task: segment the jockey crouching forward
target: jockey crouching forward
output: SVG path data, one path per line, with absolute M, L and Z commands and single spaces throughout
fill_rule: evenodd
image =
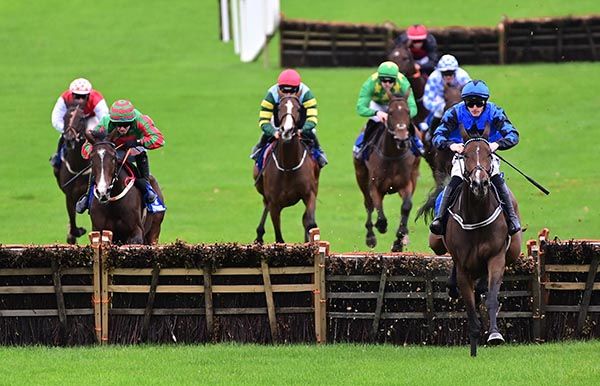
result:
M 56 153 L 51 157 L 50 162 L 53 167 L 59 168 L 61 164 L 61 151 L 64 145 L 64 139 L 63 135 L 64 129 L 64 117 L 69 107 L 75 104 L 79 104 L 83 110 L 86 121 L 86 130 L 92 130 L 99 122 L 102 118 L 108 114 L 108 108 L 105 100 L 100 92 L 92 88 L 90 81 L 84 78 L 77 78 L 70 83 L 69 89 L 63 92 L 58 98 L 52 111 L 51 118 L 52 126 L 61 134 L 58 143 Z
M 430 231 L 437 235 L 445 235 L 447 213 L 456 189 L 463 183 L 464 160 L 461 154 L 465 148 L 461 134 L 461 126 L 471 135 L 481 135 L 489 125 L 489 144 L 493 154 L 496 150 L 508 150 L 517 144 L 519 140 L 519 134 L 501 108 L 489 101 L 489 90 L 486 84 L 480 80 L 468 81 L 461 92 L 462 101 L 445 112 L 439 127 L 434 131 L 433 144 L 439 149 L 448 148 L 456 153 L 452 161 L 451 179 L 444 190 L 439 212 L 436 217 L 430 225 Z M 498 193 L 503 209 L 506 214 L 509 236 L 517 233 L 521 228 L 519 219 L 515 212 L 509 191 L 502 176 L 499 172 L 500 160 L 496 155 L 492 154 L 492 162 L 491 181 Z
M 143 114 L 136 110 L 129 100 L 118 100 L 111 105 L 109 116 L 104 117 L 96 127 L 89 134 L 96 138 L 110 135 L 113 131 L 118 130 L 117 139 L 113 141 L 116 146 L 123 145 L 123 149 L 134 148 L 137 153 L 135 157 L 136 165 L 141 177 L 135 179 L 135 185 L 144 195 L 144 201 L 148 204 L 152 204 L 157 197 L 148 180 L 150 175 L 149 166 L 146 150 L 156 149 L 164 146 L 164 139 L 162 134 L 149 116 Z M 87 193 L 76 203 L 76 212 L 83 213 L 89 206 L 90 193 L 93 177 L 90 175 Z M 83 159 L 89 159 L 92 151 L 92 145 L 87 141 L 82 148 L 82 155 Z
M 319 141 L 316 135 L 316 128 L 318 121 L 318 117 L 317 102 L 312 92 L 308 86 L 301 82 L 301 78 L 299 73 L 292 69 L 286 69 L 280 73 L 277 83 L 269 88 L 265 97 L 261 103 L 261 109 L 259 113 L 259 126 L 263 133 L 258 143 L 252 150 L 251 158 L 260 163 L 259 159 L 263 153 L 263 148 L 274 139 L 279 138 L 277 117 L 274 113 L 277 110 L 280 99 L 280 92 L 283 96 L 292 94 L 297 95 L 302 105 L 300 112 L 301 120 L 297 124 L 301 129 L 301 138 L 314 148 L 312 152 L 315 156 L 317 162 L 322 169 L 328 162 L 326 156 L 320 145 Z
M 358 138 L 355 144 L 354 155 L 356 159 L 361 159 L 366 145 L 373 136 L 380 123 L 386 125 L 388 114 L 388 105 L 390 101 L 387 91 L 390 90 L 394 94 L 405 94 L 410 88 L 410 84 L 407 78 L 400 72 L 398 67 L 394 62 L 386 61 L 378 66 L 378 71 L 372 74 L 363 84 L 360 91 L 357 103 L 357 112 L 361 117 L 370 117 L 365 126 L 364 131 Z M 424 151 L 423 145 L 420 139 L 412 132 L 410 136 L 412 145 L 411 149 L 415 156 L 423 155 Z M 413 118 L 417 115 L 417 106 L 412 92 L 410 92 L 407 101 L 410 112 L 410 117 Z

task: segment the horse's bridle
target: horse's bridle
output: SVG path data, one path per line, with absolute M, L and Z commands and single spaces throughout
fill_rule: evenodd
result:
M 296 128 L 297 121 L 294 116 L 292 112 L 285 112 L 281 117 L 278 115 L 279 124 L 281 125 L 285 117 L 290 116 L 291 120 L 292 118 L 293 127 Z M 292 99 L 296 101 L 301 105 L 300 100 L 297 95 L 289 94 L 291 95 L 286 95 L 281 97 L 279 103 L 280 107 L 284 99 Z
M 82 111 L 83 113 L 83 110 L 77 105 L 71 112 L 71 116 L 67 126 L 64 131 L 63 135 L 66 141 L 71 142 L 71 140 L 67 140 L 67 138 L 64 134 L 70 133 L 73 138 L 73 141 L 76 142 L 80 141 L 82 138 L 81 132 L 76 130 L 75 125 L 75 121 L 78 111 Z M 83 120 L 83 117 L 79 118 Z
M 121 198 L 123 193 L 116 197 L 111 197 L 110 194 L 116 182 L 119 178 L 119 175 L 124 166 L 127 161 L 128 156 L 131 149 L 128 149 L 127 152 L 123 158 L 123 160 L 120 165 L 120 166 L 115 168 L 111 180 L 110 184 L 108 185 L 107 192 L 109 195 L 109 201 L 115 201 Z M 116 147 L 113 142 L 104 140 L 105 141 L 99 141 L 94 143 L 94 148 L 98 145 L 108 145 L 116 151 Z M 118 162 L 118 156 L 117 159 Z
M 396 143 L 397 148 L 399 149 L 403 147 L 402 145 L 406 145 L 406 144 L 410 139 L 410 132 L 406 139 L 398 139 L 395 137 L 395 133 L 393 127 L 390 127 L 389 121 L 390 123 L 389 114 L 385 125 L 387 133 L 391 135 Z M 408 126 L 410 123 L 410 117 L 407 126 L 407 132 L 408 130 Z M 390 105 L 391 103 L 393 101 L 390 101 Z M 389 113 L 389 108 L 388 110 L 388 115 Z M 404 98 L 401 99 L 404 100 Z
M 490 162 L 490 168 L 486 169 L 482 166 L 478 159 L 477 165 L 470 170 L 466 170 L 466 164 L 463 172 L 463 176 L 466 181 L 470 184 L 472 183 L 472 178 L 473 174 L 478 170 L 484 171 L 489 179 L 492 174 L 492 166 Z M 468 143 L 477 141 L 481 141 L 489 146 L 489 142 L 485 138 L 481 137 L 475 137 L 466 141 L 464 144 L 465 148 Z M 464 159 L 464 154 L 463 157 Z

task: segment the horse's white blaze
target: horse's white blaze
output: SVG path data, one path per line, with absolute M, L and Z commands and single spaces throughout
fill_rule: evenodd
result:
M 402 106 L 398 105 L 397 107 L 400 112 L 402 110 Z
M 283 124 L 284 131 L 287 131 L 293 128 L 293 121 L 292 116 L 293 106 L 292 101 L 288 100 L 285 105 L 285 106 L 287 110 L 285 118 Z
M 97 189 L 98 193 L 102 195 L 107 193 L 108 188 L 108 184 L 106 180 L 106 178 L 104 174 L 104 167 L 103 163 L 104 161 L 105 149 L 99 149 L 97 153 L 100 158 L 101 165 L 101 169 L 100 180 L 98 184 Z

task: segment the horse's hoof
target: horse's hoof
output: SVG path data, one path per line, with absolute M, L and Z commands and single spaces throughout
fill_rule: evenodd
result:
M 396 240 L 393 244 L 391 251 L 394 252 L 402 252 L 403 248 L 403 243 L 400 241 Z
M 453 299 L 458 299 L 459 297 L 459 292 L 457 286 L 447 286 L 448 292 L 448 296 Z
M 490 345 L 499 345 L 504 343 L 505 341 L 502 335 L 498 332 L 492 332 L 494 333 L 490 333 L 487 342 Z
M 76 237 L 74 235 L 70 234 L 67 237 L 67 243 L 71 245 L 77 244 L 76 243 Z
M 76 237 L 80 237 L 86 233 L 87 232 L 85 228 L 81 227 L 78 227 L 75 234 L 73 235 Z
M 366 239 L 366 245 L 370 248 L 375 248 L 376 244 L 377 244 L 376 237 L 374 236 L 368 236 Z
M 375 225 L 376 229 L 382 234 L 385 234 L 387 231 L 387 220 L 383 219 L 385 220 L 378 220 Z

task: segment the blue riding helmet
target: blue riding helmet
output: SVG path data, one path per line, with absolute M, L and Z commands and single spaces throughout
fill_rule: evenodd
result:
M 490 94 L 489 90 L 485 82 L 481 80 L 472 80 L 465 84 L 462 90 L 461 94 L 462 100 L 471 97 L 475 97 L 482 98 L 486 100 L 489 98 Z

